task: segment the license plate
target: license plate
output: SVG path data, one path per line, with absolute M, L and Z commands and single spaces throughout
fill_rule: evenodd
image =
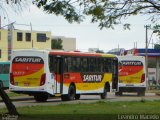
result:
M 24 83 L 24 86 L 29 86 L 29 83 Z
M 18 82 L 15 82 L 14 85 L 18 86 Z

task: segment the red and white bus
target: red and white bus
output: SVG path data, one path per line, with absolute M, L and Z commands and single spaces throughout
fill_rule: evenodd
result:
M 119 89 L 119 92 L 116 92 L 116 95 L 122 95 L 123 92 L 138 92 L 136 93 L 140 96 L 144 96 L 145 94 L 146 84 L 147 80 L 146 82 L 146 77 L 145 70 L 146 72 L 145 65 L 145 57 L 141 56 L 118 56 L 119 64 L 119 81 L 118 85 Z
M 31 95 L 33 95 L 36 101 L 46 101 L 49 95 L 54 96 L 61 96 L 61 100 L 68 100 L 79 99 L 81 94 L 99 94 L 103 100 L 106 98 L 107 92 L 117 89 L 118 85 L 118 60 L 116 56 L 107 54 L 93 53 L 69 52 L 58 51 L 36 50 L 16 50 L 12 52 L 12 55 L 10 73 L 10 90 L 14 92 L 21 93 L 25 93 Z

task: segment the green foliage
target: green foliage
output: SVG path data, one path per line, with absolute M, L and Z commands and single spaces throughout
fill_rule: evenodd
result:
M 96 53 L 104 53 L 104 51 L 102 50 L 97 50 Z
M 58 38 L 59 39 L 52 39 L 51 44 L 51 48 L 54 49 L 63 49 L 62 42 L 62 40 Z
M 160 1 L 158 0 L 109 0 L 76 0 L 78 1 L 72 0 L 33 0 L 33 4 L 37 5 L 39 8 L 43 8 L 44 11 L 51 14 L 61 15 L 65 17 L 65 19 L 69 21 L 70 23 L 75 22 L 80 22 L 84 20 L 86 15 L 91 17 L 91 23 L 98 22 L 101 29 L 105 27 L 106 28 L 114 28 L 115 25 L 122 24 L 124 25 L 124 29 L 129 28 L 129 23 L 122 23 L 122 20 L 127 18 L 131 16 L 140 15 L 147 15 L 151 23 L 154 23 L 159 21 L 160 6 Z
M 155 44 L 154 47 L 154 49 L 160 49 L 160 44 Z

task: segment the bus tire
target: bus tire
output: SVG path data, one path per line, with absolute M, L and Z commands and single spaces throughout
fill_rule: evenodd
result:
M 105 85 L 104 89 L 102 94 L 100 94 L 101 99 L 106 99 L 107 95 L 107 86 Z
M 74 100 L 76 92 L 75 86 L 74 85 L 70 85 L 69 89 L 68 90 L 68 100 Z
M 119 91 L 120 92 L 115 92 L 115 95 L 118 96 L 122 96 L 123 93 Z
M 79 100 L 80 98 L 80 94 L 76 94 L 75 97 L 76 100 Z
M 137 92 L 137 96 L 145 96 L 145 92 L 146 91 L 142 90 Z
M 34 99 L 38 102 L 46 102 L 48 98 L 48 94 L 44 93 L 41 93 L 34 95 Z
M 68 101 L 76 99 L 75 98 L 76 91 L 75 86 L 71 84 L 69 87 L 68 92 L 68 94 L 66 95 L 62 95 L 61 97 L 62 101 Z
M 68 101 L 68 96 L 66 95 L 61 95 L 61 100 L 64 101 Z

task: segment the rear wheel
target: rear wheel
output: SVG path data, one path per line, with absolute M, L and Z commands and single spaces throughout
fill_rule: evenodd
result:
M 48 94 L 44 93 L 41 93 L 34 95 L 34 99 L 38 102 L 46 102 L 48 98 Z
M 122 96 L 122 92 L 118 91 L 120 92 L 115 92 L 115 95 L 118 96 Z
M 75 97 L 76 100 L 79 100 L 80 98 L 80 94 L 76 94 Z
M 143 90 L 139 91 L 137 93 L 138 96 L 145 96 L 145 91 Z
M 104 90 L 102 94 L 100 94 L 101 99 L 106 99 L 107 95 L 107 86 L 105 84 Z

